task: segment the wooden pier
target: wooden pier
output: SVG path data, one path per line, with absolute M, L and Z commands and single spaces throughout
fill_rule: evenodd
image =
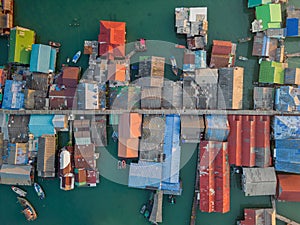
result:
M 198 197 L 199 191 L 199 172 L 200 160 L 199 153 L 197 150 L 197 164 L 196 175 L 194 191 L 193 203 L 191 212 L 190 225 L 195 225 L 196 219 L 197 209 L 199 205 Z
M 276 219 L 280 220 L 284 222 L 288 225 L 300 225 L 300 223 L 298 223 L 294 221 L 283 216 L 276 213 Z

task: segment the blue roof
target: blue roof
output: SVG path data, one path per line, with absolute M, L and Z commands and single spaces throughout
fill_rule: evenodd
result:
M 180 158 L 180 154 L 181 150 L 179 143 L 180 143 L 180 117 L 177 115 L 167 115 L 166 118 L 166 124 L 165 129 L 164 142 L 163 151 L 165 155 L 165 161 L 163 164 L 163 178 L 162 178 L 164 182 L 173 183 L 178 183 L 179 181 Z
M 281 86 L 280 88 L 276 89 L 275 96 L 275 109 L 279 111 L 300 111 L 300 105 L 299 100 L 300 102 L 300 96 L 294 93 L 299 93 L 300 89 L 290 86 Z
M 54 126 L 53 125 L 52 120 L 54 116 L 55 115 L 31 115 L 30 117 L 29 128 L 29 132 L 33 134 L 35 138 L 40 137 L 45 134 L 55 134 Z
M 196 69 L 205 68 L 207 67 L 206 58 L 207 58 L 206 53 L 206 51 L 202 50 L 197 50 L 199 51 L 194 51 L 195 55 L 195 67 Z
M 283 140 L 276 140 L 275 143 L 275 170 L 279 171 L 295 173 L 300 173 L 300 139 L 287 139 Z
M 205 117 L 206 129 L 205 136 L 206 140 L 217 141 L 226 141 L 229 134 L 229 124 L 226 115 L 206 115 Z
M 273 121 L 274 139 L 299 139 L 300 137 L 300 116 L 275 116 Z
M 2 108 L 5 109 L 20 109 L 24 107 L 24 95 L 25 94 L 21 93 L 22 87 L 22 82 L 18 81 L 8 80 L 6 80 L 4 91 L 4 95 L 2 104 Z
M 56 50 L 50 46 L 46 45 L 38 44 L 32 44 L 32 49 L 30 61 L 30 71 L 35 72 L 47 73 L 51 72 L 55 70 L 56 56 Z
M 299 29 L 298 31 L 299 25 L 299 19 L 297 18 L 287 18 L 286 20 L 287 36 L 290 37 L 296 36 L 300 36 L 299 33 Z

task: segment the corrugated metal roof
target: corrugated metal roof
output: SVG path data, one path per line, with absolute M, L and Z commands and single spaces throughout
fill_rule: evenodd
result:
M 137 138 L 125 138 L 119 137 L 118 140 L 118 157 L 123 158 L 138 158 L 139 144 L 139 139 Z
M 180 158 L 180 156 L 181 148 L 179 144 L 180 138 L 180 116 L 176 115 L 167 115 L 166 118 L 166 124 L 165 128 L 164 141 L 163 152 L 165 155 L 165 160 L 163 164 L 163 181 L 169 183 L 179 183 Z
M 31 115 L 30 117 L 29 128 L 29 132 L 33 134 L 36 138 L 40 137 L 45 134 L 55 134 L 55 130 L 53 125 L 52 123 L 53 115 Z
M 203 136 L 205 128 L 203 116 L 198 116 L 182 115 L 181 118 L 181 139 L 183 143 L 199 143 L 202 136 Z
M 152 187 L 158 189 L 160 185 L 160 183 L 162 176 L 162 164 L 160 163 L 150 162 L 140 161 L 137 163 L 132 163 L 130 164 L 129 175 L 128 185 L 129 187 L 142 188 Z
M 29 132 L 28 126 L 30 117 L 28 116 L 10 115 L 8 121 L 7 125 L 5 124 L 3 124 L 8 130 L 9 139 L 11 143 L 15 143 L 19 142 L 24 143 L 28 142 L 28 130 Z
M 75 167 L 78 168 L 91 169 L 95 169 L 96 167 L 95 152 L 95 148 L 94 144 L 84 145 L 80 145 L 76 144 L 75 147 L 74 155 L 74 159 Z
M 300 200 L 300 175 L 288 174 L 278 174 L 277 176 L 278 180 L 277 197 L 278 200 L 286 201 L 299 202 Z
M 274 139 L 300 139 L 300 116 L 274 116 L 273 125 L 273 133 Z
M 183 104 L 182 100 L 183 102 L 182 94 L 183 96 L 182 82 L 175 82 L 168 80 L 169 81 L 164 81 L 164 85 L 162 91 L 162 108 L 171 109 L 182 109 Z
M 56 139 L 55 135 L 44 135 L 38 139 L 38 147 L 37 166 L 38 176 L 43 177 L 55 177 L 55 167 L 56 147 Z
M 282 140 L 275 140 L 274 159 L 275 157 L 275 167 L 276 171 L 280 171 L 294 173 L 300 173 L 300 139 L 286 139 Z
M 3 100 L 2 104 L 2 108 L 7 109 L 20 109 L 24 107 L 24 95 L 22 92 L 21 94 L 23 83 L 20 81 L 6 80 L 5 84 Z
M 229 134 L 229 124 L 226 115 L 206 115 L 205 118 L 205 128 L 206 126 L 205 134 L 205 138 L 206 140 L 217 141 L 226 141 Z
M 270 149 L 270 116 L 261 116 L 229 115 L 228 118 L 229 122 L 230 132 L 228 138 L 229 162 L 237 166 L 245 166 L 252 167 L 256 166 L 261 167 L 265 167 L 270 166 L 271 162 Z
M 235 67 L 233 68 L 220 68 L 218 71 L 219 75 L 218 80 L 218 109 L 242 109 L 243 105 L 243 86 L 244 68 L 240 67 Z
M 31 179 L 31 175 L 32 167 L 31 165 L 17 165 L 3 164 L 0 170 L 0 181 L 2 184 L 15 185 L 32 185 L 33 183 L 33 179 Z
M 162 92 L 162 88 L 158 87 L 143 87 L 141 93 L 141 108 L 144 109 L 160 109 L 161 107 Z
M 284 75 L 284 83 L 287 84 L 295 84 L 300 85 L 300 68 L 285 68 Z
M 276 225 L 276 214 L 274 209 L 270 208 L 267 208 L 263 209 L 244 209 L 244 220 L 239 221 L 240 223 L 240 225 Z
M 80 67 L 71 67 L 67 66 L 69 67 L 63 67 L 62 82 L 66 87 L 69 87 L 76 88 L 78 83 L 78 80 L 80 76 Z
M 92 141 L 95 145 L 97 147 L 107 146 L 107 125 L 106 127 L 107 121 L 107 117 L 105 116 L 96 116 L 95 119 L 95 121 L 91 121 L 91 135 Z
M 33 72 L 49 73 L 51 69 L 53 72 L 53 61 L 51 66 L 50 60 L 51 62 L 51 46 L 39 44 L 33 44 L 32 47 L 31 55 L 30 60 L 30 71 Z
M 273 109 L 274 101 L 274 88 L 270 87 L 254 87 L 253 97 L 254 105 L 254 109 L 257 110 L 257 109 L 262 110 L 271 110 Z
M 277 182 L 276 178 L 275 169 L 272 167 L 268 167 L 266 168 L 243 168 L 242 185 L 246 196 L 250 196 L 269 195 L 275 195 L 276 191 L 276 186 Z
M 200 158 L 199 170 L 200 174 L 199 180 L 200 188 L 200 198 L 199 207 L 201 211 L 206 212 L 218 212 L 225 213 L 230 210 L 230 184 L 229 180 L 230 176 L 229 171 L 229 166 L 227 152 L 227 142 L 202 141 L 200 144 L 199 158 Z
M 278 88 L 277 87 L 275 94 L 275 109 L 278 111 L 283 111 L 281 112 L 288 111 L 300 111 L 300 88 L 296 88 L 291 86 L 282 86 Z

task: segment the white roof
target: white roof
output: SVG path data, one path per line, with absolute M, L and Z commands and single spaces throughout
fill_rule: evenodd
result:
M 190 8 L 189 21 L 192 22 L 196 22 L 196 15 L 202 14 L 200 15 L 205 15 L 205 20 L 207 20 L 207 7 L 192 7 L 194 8 Z
M 60 169 L 63 169 L 67 167 L 70 163 L 70 154 L 67 150 L 63 150 L 60 154 Z

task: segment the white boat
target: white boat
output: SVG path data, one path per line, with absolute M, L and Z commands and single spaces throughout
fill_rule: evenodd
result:
M 177 77 L 178 73 L 178 70 L 176 60 L 174 56 L 171 56 L 170 59 L 172 66 L 172 71 Z
M 72 60 L 73 63 L 77 63 L 77 62 L 79 59 L 81 55 L 81 51 L 78 51 L 74 56 Z
M 22 197 L 26 197 L 27 193 L 27 192 L 18 187 L 14 186 L 11 186 L 11 189 L 17 194 Z
M 248 58 L 243 56 L 239 56 L 238 59 L 242 61 L 247 61 L 248 59 Z

